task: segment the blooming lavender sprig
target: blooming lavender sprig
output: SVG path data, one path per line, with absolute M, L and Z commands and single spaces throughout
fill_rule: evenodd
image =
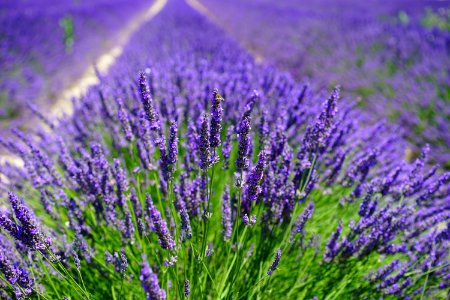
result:
M 244 114 L 241 120 L 237 129 L 238 141 L 238 156 L 236 162 L 237 172 L 241 172 L 248 169 L 249 165 L 249 160 L 248 156 L 250 145 L 250 138 L 249 133 L 251 129 L 250 118 L 250 114 Z
M 178 157 L 178 127 L 175 121 L 173 121 L 170 126 L 170 131 L 169 135 L 168 148 L 166 152 L 164 148 L 164 143 L 161 142 L 160 146 L 161 154 L 161 170 L 163 174 L 164 179 L 167 181 L 171 179 L 173 174 L 175 170 Z
M 294 225 L 292 231 L 292 236 L 296 234 L 303 234 L 304 232 L 304 227 L 307 221 L 312 217 L 314 210 L 314 203 L 310 201 L 304 210 L 299 216 L 297 221 Z
M 210 143 L 210 138 L 208 124 L 208 118 L 206 114 L 204 114 L 201 121 L 199 137 L 198 143 L 199 155 L 200 160 L 199 163 L 201 169 L 203 170 L 207 170 L 210 166 L 211 162 Z
M 210 147 L 213 148 L 218 147 L 221 143 L 220 136 L 222 128 L 221 121 L 222 123 L 222 114 L 223 112 L 222 103 L 224 100 L 222 96 L 219 93 L 217 89 L 214 89 L 211 110 L 210 133 Z
M 185 297 L 189 297 L 190 295 L 190 282 L 187 278 L 184 283 L 184 293 Z
M 275 257 L 269 268 L 268 272 L 267 270 L 267 275 L 272 275 L 273 273 L 277 268 L 281 259 L 281 255 L 282 255 L 281 249 L 278 249 L 275 254 Z
M 234 126 L 232 125 L 230 125 L 227 130 L 227 132 L 225 140 L 223 144 L 222 150 L 223 156 L 223 169 L 226 170 L 229 168 L 229 165 L 232 146 L 232 136 L 234 132 Z
M 152 129 L 155 130 L 159 131 L 160 129 L 160 123 L 158 114 L 153 105 L 153 102 L 148 85 L 147 80 L 145 73 L 140 73 L 139 84 L 141 96 L 141 100 L 143 105 L 147 120 L 148 120 Z
M 127 110 L 125 108 L 122 99 L 119 98 L 115 101 L 117 101 L 118 109 L 118 118 L 122 126 L 122 129 L 126 139 L 130 142 L 133 138 L 132 130 L 131 128 L 130 121 Z
M 183 207 L 180 211 L 181 222 L 182 236 L 182 240 L 185 241 L 186 239 L 189 240 L 192 238 L 192 229 L 191 227 L 189 215 L 187 209 Z
M 160 288 L 158 278 L 156 274 L 151 269 L 147 262 L 143 262 L 141 266 L 140 279 L 142 286 L 146 293 L 147 300 L 162 300 L 166 299 L 166 293 L 164 289 Z
M 342 232 L 342 222 L 340 222 L 335 231 L 336 232 L 333 232 L 326 245 L 326 251 L 323 258 L 325 262 L 329 262 L 333 260 L 336 256 L 338 253 L 339 248 L 338 241 Z
M 178 129 L 177 122 L 173 121 L 170 126 L 169 132 L 170 130 L 170 132 L 168 144 L 168 148 L 167 163 L 171 165 L 175 165 L 177 161 L 178 155 Z
M 337 102 L 339 95 L 340 87 L 338 86 L 334 88 L 334 89 L 331 95 L 325 102 L 322 111 L 316 121 L 313 125 L 307 128 L 303 142 L 303 146 L 307 153 L 308 152 L 313 153 L 319 150 L 323 151 L 326 145 L 326 141 L 330 135 L 334 121 L 337 111 Z
M 267 111 L 263 111 L 260 119 L 259 130 L 259 150 L 263 150 L 265 148 L 266 144 L 270 131 L 269 132 L 269 127 L 267 115 Z
M 146 194 L 146 199 L 148 214 L 155 228 L 155 231 L 158 236 L 161 247 L 165 249 L 172 249 L 175 247 L 175 243 L 168 229 L 166 221 L 162 217 L 158 209 L 154 205 L 150 194 Z
M 263 174 L 266 163 L 266 155 L 264 151 L 259 153 L 259 158 L 257 164 L 251 172 L 247 180 L 246 189 L 246 197 L 244 197 L 242 204 L 242 208 L 245 212 L 249 212 L 252 202 L 256 201 L 259 196 L 261 192 L 261 186 L 260 184 L 263 177 Z
M 263 174 L 266 163 L 266 155 L 264 151 L 260 152 L 259 157 L 257 164 L 250 174 L 249 177 L 247 181 L 247 196 L 250 201 L 255 201 L 259 195 L 261 191 L 261 188 L 260 183 L 263 177 Z
M 224 192 L 222 199 L 222 233 L 226 241 L 230 240 L 232 233 L 232 228 L 233 224 L 232 219 L 232 214 L 230 198 L 230 193 L 229 186 L 227 185 Z
M 33 250 L 46 250 L 50 245 L 50 240 L 44 236 L 34 216 L 28 208 L 24 205 L 22 200 L 17 197 L 14 193 L 10 192 L 9 195 L 9 201 L 16 217 L 20 224 L 17 224 L 8 217 L 4 212 L 0 214 L 0 225 L 16 239 L 20 241 Z
M 119 204 L 122 208 L 126 206 L 126 197 L 125 193 L 127 192 L 129 187 L 125 171 L 122 169 L 121 165 L 121 161 L 118 159 L 114 159 L 114 173 L 117 186 L 117 196 L 119 200 Z
M 18 299 L 25 299 L 29 297 L 32 292 L 33 284 L 34 286 L 34 281 L 28 274 L 27 270 L 21 267 L 19 267 L 17 263 L 11 263 L 5 255 L 4 253 L 0 253 L 0 271 L 9 283 L 13 286 L 14 290 L 15 297 Z

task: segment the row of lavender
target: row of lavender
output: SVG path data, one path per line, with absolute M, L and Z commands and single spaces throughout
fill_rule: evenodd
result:
M 21 0 L 17 1 L 3 1 L 0 5 L 0 67 L 2 71 L 0 77 L 0 120 L 6 119 L 8 121 L 24 113 L 24 107 L 26 103 L 33 102 L 50 105 L 55 101 L 63 89 L 69 86 L 80 77 L 87 67 L 94 62 L 97 56 L 111 46 L 115 36 L 127 20 L 133 17 L 138 11 L 150 5 L 152 1 L 136 0 L 132 6 L 128 1 L 119 0 L 109 1 L 102 0 L 90 1 L 75 1 L 71 0 L 55 1 L 42 0 L 36 1 Z
M 41 115 L 48 128 L 25 133 L 13 128 L 14 139 L 1 140 L 2 146 L 23 159 L 24 169 L 2 165 L 2 192 L 9 205 L 0 212 L 0 282 L 4 298 L 44 297 L 48 299 L 118 299 L 122 297 L 156 299 L 335 299 L 395 297 L 412 298 L 445 298 L 450 281 L 449 248 L 450 230 L 449 175 L 427 165 L 428 148 L 411 164 L 401 160 L 407 143 L 382 121 L 369 127 L 368 116 L 357 109 L 353 100 L 342 96 L 338 86 L 330 92 L 311 85 L 299 84 L 289 75 L 270 67 L 255 64 L 251 56 L 223 34 L 219 29 L 181 2 L 171 0 L 162 13 L 138 32 L 108 75 L 84 97 L 76 101 L 74 117 L 65 117 L 57 124 Z
M 446 1 L 392 1 L 388 2 L 343 0 L 338 1 L 322 0 L 303 2 L 287 0 L 273 2 L 264 0 L 242 1 L 227 1 L 205 0 L 203 2 L 215 16 L 215 18 L 247 47 L 278 66 L 288 70 L 297 78 L 309 77 L 313 82 L 326 86 L 333 82 L 342 82 L 344 89 L 352 93 L 362 107 L 374 113 L 374 118 L 387 117 L 404 128 L 404 135 L 417 146 L 416 150 L 427 143 L 433 144 L 432 159 L 443 165 L 450 166 L 450 77 L 448 67 L 450 63 L 450 8 Z

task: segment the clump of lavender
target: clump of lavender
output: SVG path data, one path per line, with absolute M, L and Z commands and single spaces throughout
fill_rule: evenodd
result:
M 33 250 L 40 250 L 44 251 L 50 247 L 50 240 L 44 236 L 36 219 L 32 212 L 25 205 L 22 200 L 17 197 L 13 192 L 10 192 L 8 196 L 11 207 L 14 213 L 15 219 L 17 219 L 18 223 L 10 216 L 6 212 L 2 212 L 0 216 L 0 226 L 18 241 Z
M 406 145 L 389 126 L 371 123 L 346 96 L 340 99 L 339 89 L 335 88 L 322 107 L 316 103 L 325 93 L 312 85 L 308 89 L 277 69 L 259 65 L 216 28 L 182 4 L 168 5 L 161 18 L 148 23 L 107 76 L 84 97 L 75 101 L 73 117 L 68 116 L 52 127 L 50 132 L 37 128 L 28 134 L 15 129 L 13 138 L 1 138 L 0 146 L 23 160 L 24 168 L 2 163 L 0 170 L 0 197 L 10 201 L 0 212 L 0 293 L 3 298 L 15 298 L 81 299 L 130 297 L 140 299 L 208 299 L 241 297 L 267 299 L 321 299 L 334 295 L 342 298 L 441 297 L 449 285 L 449 174 L 428 164 L 426 151 L 413 164 L 402 160 Z M 218 86 L 211 102 L 211 86 Z M 144 74 L 136 72 L 150 64 Z M 25 196 L 26 203 L 15 195 Z

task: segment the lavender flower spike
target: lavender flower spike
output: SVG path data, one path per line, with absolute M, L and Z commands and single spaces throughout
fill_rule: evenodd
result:
M 5 215 L 0 215 L 0 225 L 6 230 L 15 238 L 20 241 L 33 250 L 43 250 L 49 247 L 49 240 L 45 239 L 34 216 L 18 197 L 14 193 L 10 192 L 9 195 L 9 200 L 13 209 L 15 216 L 20 223 L 20 225 L 16 224 Z
M 215 90 L 214 88 L 213 95 L 211 111 L 210 132 L 210 147 L 213 148 L 218 147 L 221 143 L 220 136 L 222 128 L 221 124 L 222 118 L 223 109 L 221 104 L 224 100 L 216 88 Z
M 141 100 L 143 105 L 147 120 L 149 121 L 151 128 L 151 129 L 158 130 L 160 129 L 159 118 L 157 113 L 153 105 L 153 101 L 151 96 L 146 77 L 144 73 L 140 74 L 139 84 L 141 95 Z
M 187 208 L 182 208 L 179 213 L 180 213 L 181 221 L 182 236 L 182 240 L 185 241 L 186 239 L 190 240 L 192 237 L 192 230 L 188 213 L 189 212 L 185 209 Z
M 126 140 L 130 142 L 133 138 L 132 129 L 131 130 L 130 120 L 127 111 L 124 106 L 123 100 L 119 98 L 119 99 L 116 100 L 118 105 L 118 118 L 121 124 L 123 132 L 125 135 Z
M 274 261 L 272 263 L 268 271 L 267 270 L 267 275 L 272 275 L 273 273 L 277 268 L 279 264 L 281 257 L 282 254 L 281 249 L 278 249 L 276 252 Z
M 146 293 L 147 299 L 148 300 L 162 300 L 166 299 L 166 294 L 165 290 L 161 289 L 159 285 L 158 277 L 157 276 L 152 270 L 149 266 L 147 262 L 144 262 L 141 267 L 140 278 L 141 283 Z
M 175 165 L 177 161 L 178 153 L 178 131 L 177 122 L 173 121 L 170 126 L 170 133 L 168 145 L 168 150 L 167 163 L 171 165 Z
M 250 201 L 255 201 L 258 197 L 261 192 L 261 188 L 260 183 L 263 177 L 263 174 L 266 163 L 266 155 L 264 151 L 260 151 L 259 158 L 257 164 L 251 172 L 247 181 L 247 200 Z
M 167 153 L 164 149 L 164 144 L 160 145 L 161 153 L 161 167 L 164 179 L 167 181 L 171 179 L 176 167 L 177 160 L 178 156 L 178 128 L 175 121 L 170 124 L 170 132 Z
M 232 144 L 232 136 L 234 132 L 234 126 L 232 125 L 230 125 L 227 130 L 226 138 L 222 147 L 223 159 L 223 169 L 226 170 L 229 168 L 229 161 L 231 152 Z
M 190 282 L 189 280 L 185 280 L 184 287 L 184 291 L 185 297 L 189 297 L 190 295 Z
M 222 201 L 222 233 L 226 241 L 230 240 L 232 233 L 232 214 L 230 198 L 230 193 L 229 186 L 226 186 L 225 189 Z
M 205 170 L 209 168 L 211 162 L 210 151 L 210 141 L 208 127 L 208 119 L 206 114 L 204 114 L 202 119 L 201 124 L 199 139 L 198 146 L 199 150 L 199 154 L 200 160 L 199 164 L 202 170 Z
M 325 262 L 330 262 L 335 258 L 338 253 L 339 248 L 338 241 L 339 238 L 341 234 L 343 225 L 341 221 L 336 229 L 332 234 L 327 243 L 326 247 L 326 251 L 323 258 Z
M 250 146 L 250 138 L 249 133 L 251 129 L 250 118 L 250 114 L 245 114 L 242 118 L 238 127 L 237 131 L 239 144 L 238 145 L 238 156 L 236 162 L 237 172 L 241 172 L 249 168 L 249 163 L 248 154 Z
M 168 229 L 166 222 L 162 217 L 159 211 L 154 205 L 150 195 L 147 194 L 146 198 L 148 213 L 150 218 L 154 225 L 156 233 L 158 236 L 161 247 L 165 249 L 172 249 L 175 247 L 175 243 Z
M 313 202 L 309 202 L 307 206 L 302 213 L 298 218 L 298 220 L 294 226 L 292 230 L 292 235 L 305 232 L 304 231 L 304 227 L 306 223 L 311 217 L 314 211 L 314 204 Z

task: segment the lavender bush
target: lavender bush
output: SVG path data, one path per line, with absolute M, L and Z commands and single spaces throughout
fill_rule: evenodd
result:
M 22 158 L 24 166 L 19 168 L 6 164 L 1 167 L 1 191 L 5 204 L 0 213 L 0 280 L 3 298 L 82 299 L 284 299 L 445 298 L 450 284 L 449 244 L 450 232 L 450 175 L 427 164 L 429 148 L 425 147 L 413 164 L 402 160 L 404 150 L 408 145 L 393 128 L 381 121 L 371 126 L 366 115 L 341 93 L 339 85 L 328 91 L 297 83 L 290 75 L 267 66 L 255 64 L 253 58 L 212 24 L 181 2 L 171 1 L 162 13 L 138 32 L 110 73 L 84 97 L 76 100 L 74 115 L 62 118 L 57 124 L 41 115 L 48 127 L 26 132 L 13 128 L 14 139 L 1 139 L 1 146 Z
M 320 86 L 329 87 L 330 83 L 340 82 L 362 108 L 372 112 L 374 119 L 387 118 L 401 126 L 405 137 L 413 144 L 407 155 L 413 158 L 420 154 L 420 148 L 427 144 L 433 144 L 430 155 L 433 161 L 450 169 L 450 130 L 449 123 L 450 77 L 448 69 L 450 54 L 450 34 L 448 30 L 450 11 L 448 3 L 440 1 L 406 1 L 400 0 L 385 2 L 378 1 L 332 0 L 318 0 L 303 2 L 288 0 L 275 1 L 261 0 L 242 1 L 236 0 L 225 1 L 202 0 L 218 22 L 241 41 L 249 49 L 259 57 L 271 62 L 278 67 L 289 71 L 297 79 L 308 78 Z

